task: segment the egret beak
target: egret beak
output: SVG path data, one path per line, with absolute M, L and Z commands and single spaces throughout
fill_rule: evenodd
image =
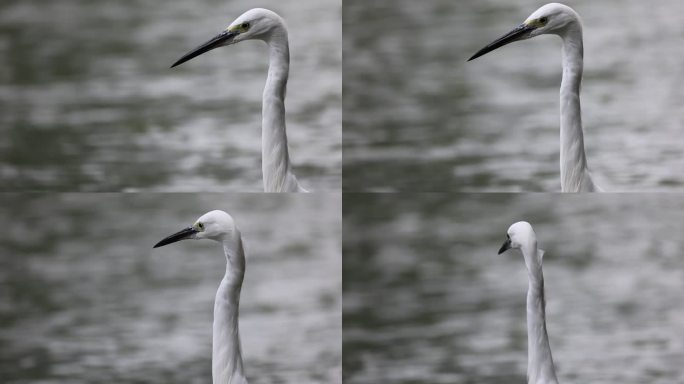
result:
M 522 40 L 528 38 L 531 31 L 538 27 L 530 25 L 522 24 L 508 33 L 502 36 L 480 50 L 467 60 L 471 61 L 492 51 L 503 46 L 515 41 Z
M 153 248 L 156 248 L 173 243 L 183 240 L 190 239 L 194 238 L 195 234 L 199 232 L 192 227 L 188 227 L 176 233 L 165 238 L 157 243 Z
M 503 253 L 509 249 L 511 249 L 511 242 L 510 238 L 507 238 L 503 245 L 501 247 L 498 252 L 499 255 Z
M 187 53 L 175 62 L 171 67 L 171 68 L 175 67 L 196 57 L 202 54 L 212 50 L 219 47 L 231 44 L 234 37 L 238 35 L 240 32 L 227 30 L 222 32 L 208 41 L 204 43 Z

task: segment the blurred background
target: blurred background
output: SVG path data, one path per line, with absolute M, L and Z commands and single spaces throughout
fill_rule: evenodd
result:
M 216 0 L 151 2 L 140 0 L 93 2 L 85 0 L 3 0 L 0 4 L 0 190 L 83 191 L 161 190 L 166 191 L 261 191 L 261 97 L 267 73 L 268 53 L 265 43 L 252 41 L 214 51 L 175 69 L 168 67 L 185 53 L 214 36 L 255 3 L 248 0 Z M 291 54 L 291 70 L 286 103 L 290 151 L 296 175 L 309 190 L 339 190 L 341 186 L 341 0 L 264 0 L 257 5 L 278 11 L 288 22 Z
M 528 280 L 522 255 L 517 250 L 497 255 L 510 224 L 524 219 L 533 223 L 541 248 L 545 249 L 544 266 L 548 334 L 560 383 L 684 383 L 684 296 L 684 245 L 682 217 L 684 199 L 675 195 L 594 195 L 590 196 L 471 194 L 444 195 L 436 194 L 361 195 L 344 194 L 343 378 L 345 383 L 525 383 L 527 362 L 526 295 Z
M 543 36 L 527 41 L 514 43 L 467 64 L 466 60 L 478 50 L 518 25 L 545 2 L 529 0 L 490 0 L 479 1 L 344 0 L 344 87 L 344 190 L 353 191 L 560 191 L 559 158 L 559 89 L 561 77 L 561 42 L 556 36 Z M 683 51 L 684 25 L 681 21 L 684 2 L 673 0 L 645 2 L 639 0 L 565 1 L 581 15 L 584 24 L 585 64 L 582 99 L 586 151 L 591 169 L 598 184 L 610 191 L 684 191 L 684 155 L 684 90 Z
M 153 250 L 152 246 L 161 239 L 189 225 L 208 210 L 221 209 L 231 213 L 242 233 L 247 257 L 247 269 L 241 295 L 240 326 L 245 368 L 249 383 L 341 383 L 341 196 L 337 194 L 297 195 L 142 194 L 55 194 L 51 195 L 0 195 L 0 219 L 7 224 L 0 234 L 0 380 L 6 384 L 35 383 L 211 383 L 211 342 L 214 294 L 225 271 L 225 258 L 219 244 L 209 241 L 187 241 Z

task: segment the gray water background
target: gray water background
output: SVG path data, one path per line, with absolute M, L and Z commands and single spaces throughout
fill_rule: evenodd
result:
M 388 383 L 403 384 L 434 383 L 525 383 L 527 357 L 526 302 L 527 274 L 522 256 L 517 250 L 497 255 L 510 223 L 525 219 L 533 223 L 541 248 L 545 249 L 544 266 L 548 334 L 560 383 L 641 384 L 684 383 L 684 249 L 683 198 L 670 194 L 571 196 L 561 195 L 461 195 L 417 194 L 379 195 L 344 194 L 343 378 L 345 383 Z
M 153 245 L 166 236 L 192 224 L 202 213 L 219 208 L 231 213 L 242 233 L 247 257 L 247 268 L 241 296 L 240 325 L 245 370 L 250 383 L 341 383 L 341 195 L 337 194 L 295 195 L 139 194 L 6 195 L 0 195 L 0 220 L 7 224 L 0 233 L 0 381 L 5 384 L 51 383 L 211 383 L 211 339 L 214 295 L 226 268 L 221 246 L 211 241 L 186 241 L 152 250 Z
M 467 64 L 466 60 L 479 49 L 523 22 L 544 1 L 522 0 L 425 0 L 345 0 L 343 22 L 344 191 L 560 191 L 559 160 L 559 90 L 561 74 L 561 41 L 553 35 L 511 44 Z M 587 159 L 597 182 L 608 191 L 682 191 L 684 187 L 684 87 L 684 39 L 684 2 L 677 0 L 648 1 L 634 0 L 574 0 L 564 2 L 580 13 L 584 24 L 585 71 L 581 94 Z
M 246 10 L 258 6 L 271 8 L 281 14 L 289 25 L 291 69 L 286 102 L 289 144 L 295 172 L 303 185 L 310 190 L 339 190 L 341 186 L 341 0 L 265 0 L 258 3 L 248 0 L 154 1 L 132 0 L 113 1 L 61 0 L 3 0 L 0 4 L 0 190 L 73 191 L 261 191 L 261 99 L 268 63 L 268 50 L 263 42 L 250 41 L 213 51 L 172 70 L 168 68 L 183 54 L 216 35 Z

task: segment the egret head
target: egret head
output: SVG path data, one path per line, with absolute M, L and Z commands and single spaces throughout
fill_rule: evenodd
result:
M 233 235 L 237 233 L 237 228 L 231 216 L 223 211 L 215 210 L 207 213 L 202 216 L 190 227 L 185 228 L 159 241 L 153 248 L 156 248 L 183 240 L 192 239 L 209 239 L 217 241 L 222 241 L 226 239 L 230 239 Z
M 565 5 L 558 3 L 550 3 L 543 6 L 530 15 L 523 23 L 506 34 L 497 39 L 474 54 L 468 61 L 473 60 L 494 50 L 515 41 L 528 39 L 539 35 L 548 34 L 562 35 L 568 28 L 580 26 L 579 19 L 579 15 L 571 8 Z
M 507 239 L 498 251 L 498 254 L 502 254 L 509 249 L 516 249 L 527 248 L 535 245 L 536 241 L 536 235 L 532 227 L 528 222 L 521 221 L 515 223 L 510 226 L 507 232 Z
M 272 11 L 261 8 L 254 8 L 244 13 L 231 23 L 227 28 L 211 39 L 187 53 L 173 64 L 172 68 L 192 59 L 202 54 L 219 47 L 230 45 L 246 40 L 260 40 L 267 41 L 275 33 L 285 31 L 283 19 L 279 15 Z

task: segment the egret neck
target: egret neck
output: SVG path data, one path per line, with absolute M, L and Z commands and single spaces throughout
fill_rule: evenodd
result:
M 266 41 L 269 48 L 269 70 L 263 95 L 262 110 L 262 169 L 264 189 L 267 192 L 295 192 L 301 190 L 291 169 L 286 132 L 285 113 L 285 107 L 284 103 L 289 73 L 289 64 L 290 58 L 289 51 L 288 34 L 285 26 L 280 24 L 276 28 Z
M 212 368 L 213 384 L 242 384 L 247 382 L 244 376 L 238 322 L 240 293 L 245 271 L 245 257 L 240 234 L 237 230 L 233 233 L 230 241 L 226 240 L 222 242 L 227 261 L 225 276 L 221 282 L 216 295 L 214 310 L 212 359 Z
M 583 69 L 583 50 L 582 27 L 579 21 L 570 25 L 560 36 L 563 42 L 562 54 L 563 60 L 563 69 L 560 93 L 560 158 L 561 188 L 563 192 L 572 192 L 591 191 L 595 189 L 588 170 L 584 147 L 580 100 L 580 92 Z
M 537 243 L 535 240 L 530 247 L 521 247 L 528 273 L 529 283 L 527 295 L 527 321 L 528 343 L 528 368 L 527 372 L 528 384 L 537 384 L 541 383 L 548 384 L 557 383 L 555 371 L 546 328 L 545 311 L 544 281 L 542 270 L 543 250 L 537 248 Z

